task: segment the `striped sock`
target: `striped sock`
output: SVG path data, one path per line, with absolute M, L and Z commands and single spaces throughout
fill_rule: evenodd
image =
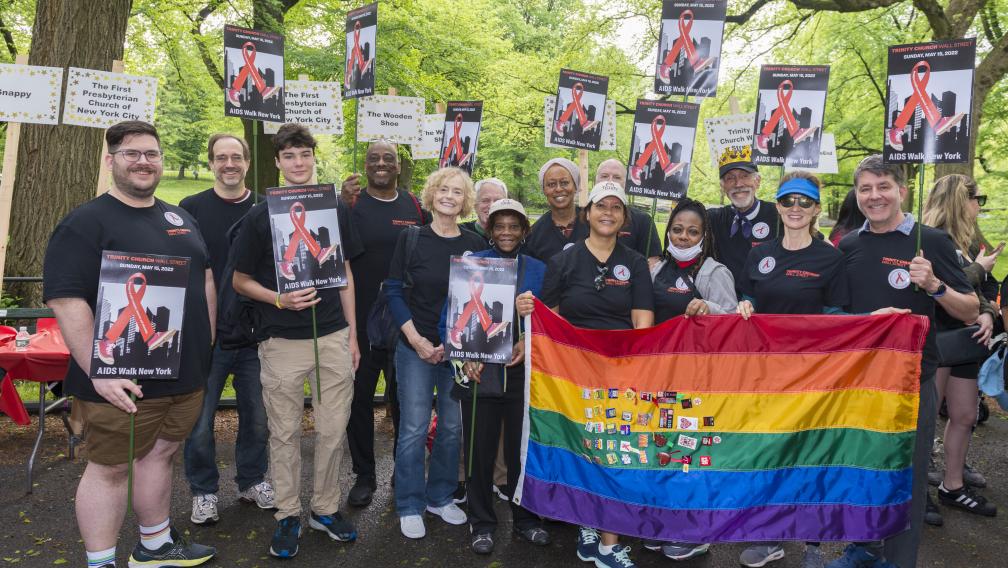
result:
M 115 567 L 115 557 L 116 547 L 113 547 L 106 550 L 93 552 L 87 550 L 86 552 L 88 563 L 88 568 L 100 568 L 108 566 Z
M 165 544 L 173 542 L 170 533 L 170 519 L 165 519 L 162 523 L 149 527 L 139 525 L 140 539 L 141 544 L 148 550 L 155 551 Z

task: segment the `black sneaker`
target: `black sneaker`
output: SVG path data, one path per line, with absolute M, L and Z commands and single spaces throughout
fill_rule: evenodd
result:
M 272 556 L 284 559 L 293 558 L 298 552 L 299 545 L 298 540 L 302 534 L 302 529 L 299 517 L 295 516 L 292 516 L 279 520 L 271 541 L 269 552 Z
M 492 553 L 494 549 L 494 544 L 492 536 L 490 533 L 480 533 L 472 536 L 471 549 L 477 554 L 484 555 L 488 555 Z
M 353 542 L 357 537 L 357 533 L 353 524 L 343 518 L 338 511 L 329 515 L 319 515 L 311 511 L 309 523 L 310 528 L 325 532 L 331 539 L 341 542 Z
M 453 494 L 453 503 L 458 504 L 465 503 L 467 499 L 466 485 L 465 482 L 459 482 L 456 490 Z
M 939 486 L 938 491 L 939 500 L 943 505 L 961 509 L 968 512 L 989 517 L 995 517 L 997 513 L 997 509 L 995 505 L 988 503 L 987 499 L 975 492 L 969 486 L 964 484 L 962 487 L 956 490 L 948 490 L 942 485 Z
M 551 542 L 550 533 L 543 528 L 538 526 L 533 526 L 523 529 L 514 529 L 514 533 L 521 538 L 534 545 L 539 546 L 548 546 Z
M 368 505 L 372 502 L 373 494 L 376 489 L 376 482 L 374 478 L 358 476 L 354 485 L 349 492 L 348 497 L 348 504 L 355 507 L 363 507 Z
M 173 527 L 169 530 L 173 542 L 166 543 L 155 551 L 150 551 L 138 542 L 128 560 L 129 568 L 141 567 L 195 566 L 205 563 L 217 553 L 215 548 L 193 543 L 188 543 Z
M 929 492 L 928 491 L 926 502 L 926 513 L 924 519 L 925 523 L 929 525 L 939 527 L 943 525 L 943 517 L 937 506 L 934 502 Z

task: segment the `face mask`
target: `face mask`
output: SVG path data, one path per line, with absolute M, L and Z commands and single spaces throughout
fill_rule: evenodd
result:
M 674 259 L 680 262 L 684 262 L 692 260 L 698 256 L 702 251 L 703 240 L 702 239 L 697 244 L 689 248 L 683 249 L 675 247 L 671 242 L 668 247 L 668 250 Z

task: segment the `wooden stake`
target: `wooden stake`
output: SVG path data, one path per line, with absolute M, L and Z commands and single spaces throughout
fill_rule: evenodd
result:
M 109 190 L 111 171 L 104 165 L 104 157 L 108 152 L 108 147 L 105 141 L 103 130 L 102 137 L 102 148 L 99 157 L 99 173 L 96 194 L 97 197 Z M 111 72 L 115 73 L 122 73 L 124 69 L 122 60 L 113 60 Z
M 593 185 L 588 178 L 589 174 L 588 150 L 579 148 L 577 157 L 581 181 L 580 188 L 578 195 L 578 206 L 585 207 L 588 202 L 588 197 L 590 189 Z
M 438 114 L 445 114 L 446 110 L 446 104 L 444 103 L 439 102 L 435 104 L 435 112 Z
M 14 186 L 16 177 L 17 161 L 21 124 L 13 122 L 7 122 L 7 128 L 4 158 L 2 168 L 2 181 L 0 181 L 0 288 L 2 288 L 2 280 L 4 273 L 10 226 L 10 219 Z M 26 65 L 28 61 L 28 54 L 23 54 L 16 57 L 15 63 L 19 65 Z
M 741 114 L 740 106 L 738 100 L 734 95 L 729 98 L 729 106 L 731 114 Z

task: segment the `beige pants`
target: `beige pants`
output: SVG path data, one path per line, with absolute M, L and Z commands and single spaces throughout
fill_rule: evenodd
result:
M 275 490 L 276 520 L 299 515 L 301 511 L 300 492 L 301 470 L 301 438 L 305 379 L 311 387 L 315 424 L 314 485 L 310 508 L 318 515 L 327 515 L 337 512 L 341 503 L 340 474 L 343 459 L 346 431 L 353 394 L 353 376 L 348 343 L 350 330 L 344 329 L 318 338 L 321 376 L 321 403 L 316 388 L 313 343 L 311 339 L 297 340 L 270 338 L 259 344 L 263 399 L 267 414 L 269 433 L 270 466 Z

